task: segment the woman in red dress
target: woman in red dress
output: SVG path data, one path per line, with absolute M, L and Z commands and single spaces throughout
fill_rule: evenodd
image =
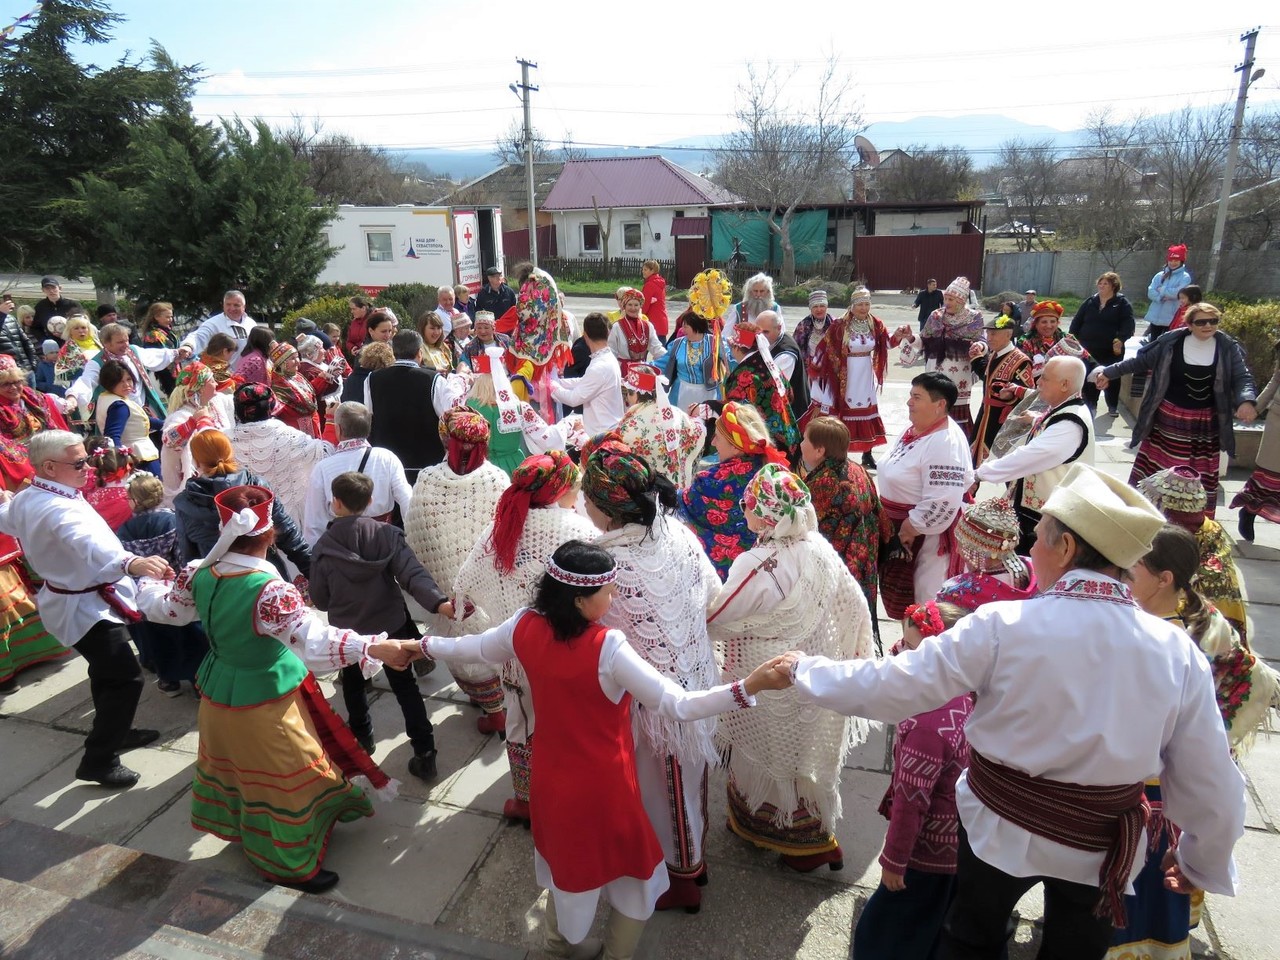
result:
M 555 957 L 589 958 L 599 955 L 601 943 L 585 939 L 602 893 L 613 907 L 605 934 L 610 957 L 630 957 L 656 902 L 669 883 L 663 852 L 641 801 L 632 738 L 631 698 L 672 720 L 690 721 L 753 705 L 757 691 L 785 687 L 790 679 L 774 670 L 771 660 L 742 681 L 690 693 L 658 672 L 633 649 L 622 632 L 605 628 L 598 621 L 607 613 L 615 592 L 616 563 L 605 550 L 573 539 L 556 549 L 538 586 L 532 608 L 523 608 L 506 622 L 483 633 L 461 638 L 428 637 L 421 642 L 421 654 L 500 665 L 514 655 L 525 667 L 538 721 L 539 750 L 533 753 L 530 794 L 537 883 L 548 889 L 546 950 Z

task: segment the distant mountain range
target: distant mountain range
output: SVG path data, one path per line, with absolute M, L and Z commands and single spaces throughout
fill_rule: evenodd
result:
M 1067 149 L 1083 141 L 1083 131 L 1063 131 L 1044 125 L 1030 124 L 1000 115 L 967 115 L 956 117 L 919 117 L 905 121 L 883 121 L 870 124 L 864 134 L 880 152 L 920 144 L 962 148 L 974 154 L 975 166 L 982 169 L 993 161 L 999 144 L 1007 140 L 1018 138 L 1028 141 L 1051 139 L 1059 148 Z M 718 145 L 721 134 L 673 140 L 647 147 L 615 148 L 579 148 L 584 155 L 596 157 L 659 154 L 695 172 L 707 172 L 713 167 L 714 151 L 710 149 Z M 477 178 L 498 166 L 489 150 L 418 149 L 392 152 L 408 161 L 425 163 L 434 171 L 461 182 Z

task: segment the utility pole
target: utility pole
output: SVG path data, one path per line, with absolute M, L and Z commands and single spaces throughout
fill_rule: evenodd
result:
M 1249 85 L 1264 74 L 1264 69 L 1251 74 L 1254 63 L 1254 50 L 1260 26 L 1240 37 L 1246 43 L 1244 62 L 1234 69 L 1240 76 L 1240 82 L 1223 176 L 1222 191 L 1216 217 L 1207 276 L 1204 288 L 1207 292 L 1213 290 L 1216 284 L 1236 165 Z
M 540 88 L 529 84 L 529 69 L 537 69 L 537 64 L 517 57 L 522 71 L 522 78 L 520 84 L 511 84 L 510 89 L 521 97 L 523 103 L 524 143 L 524 155 L 526 171 L 530 258 L 534 266 L 538 266 L 538 258 L 533 150 L 533 130 L 531 120 L 530 94 Z

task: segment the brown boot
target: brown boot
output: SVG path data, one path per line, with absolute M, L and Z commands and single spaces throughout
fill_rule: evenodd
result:
M 548 955 L 565 960 L 595 960 L 599 957 L 604 946 L 603 942 L 598 938 L 589 937 L 576 944 L 572 944 L 561 935 L 556 920 L 554 897 L 552 891 L 547 891 L 547 903 L 545 911 L 545 940 L 543 949 Z
M 604 944 L 604 960 L 631 960 L 644 930 L 646 921 L 632 919 L 612 908 L 606 929 Z

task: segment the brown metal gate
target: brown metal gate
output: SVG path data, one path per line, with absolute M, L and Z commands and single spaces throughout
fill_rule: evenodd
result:
M 981 285 L 983 238 L 981 232 L 951 235 L 903 236 L 857 236 L 855 250 L 855 275 L 865 281 L 872 290 L 885 290 L 923 288 L 928 278 L 935 278 L 941 288 L 957 276 L 966 276 L 975 288 Z

